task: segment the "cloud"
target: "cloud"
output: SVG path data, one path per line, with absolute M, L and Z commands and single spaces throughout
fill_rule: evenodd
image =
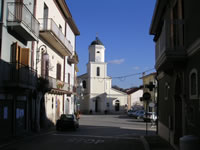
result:
M 137 66 L 136 66 L 132 68 L 135 70 L 139 70 L 141 68 Z
M 108 61 L 109 64 L 121 64 L 125 61 L 122 57 L 122 59 L 119 59 Z

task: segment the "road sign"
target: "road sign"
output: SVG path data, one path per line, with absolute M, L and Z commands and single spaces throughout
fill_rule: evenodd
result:
M 155 105 L 155 103 L 151 102 L 150 104 L 149 102 L 149 107 L 154 107 Z
M 150 100 L 151 96 L 151 94 L 147 92 L 146 91 L 143 95 L 143 99 L 147 101 Z

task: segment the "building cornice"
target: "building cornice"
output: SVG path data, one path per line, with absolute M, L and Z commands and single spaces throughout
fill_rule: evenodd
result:
M 57 5 L 63 14 L 68 23 L 72 29 L 75 35 L 80 35 L 80 31 L 79 31 L 77 26 L 76 26 L 75 22 L 72 17 L 71 13 L 65 1 L 66 0 L 54 0 L 54 1 Z

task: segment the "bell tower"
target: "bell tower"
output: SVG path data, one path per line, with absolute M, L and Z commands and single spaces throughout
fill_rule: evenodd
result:
M 105 48 L 103 44 L 99 39 L 97 36 L 96 39 L 90 44 L 89 49 L 89 62 L 105 62 Z

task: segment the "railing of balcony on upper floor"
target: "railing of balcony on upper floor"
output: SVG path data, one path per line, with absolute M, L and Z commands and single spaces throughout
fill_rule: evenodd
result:
M 33 33 L 36 37 L 39 37 L 39 24 L 38 20 L 34 17 L 30 10 L 26 7 L 27 6 L 23 4 L 25 3 L 19 2 L 8 2 L 7 5 L 7 22 L 12 23 L 13 23 L 14 26 L 14 22 L 19 23 L 21 23 L 25 25 L 29 31 Z
M 27 88 L 35 88 L 37 83 L 37 75 L 36 71 L 31 68 L 32 67 L 25 66 L 22 64 L 15 62 L 17 63 L 9 63 L 2 60 L 0 60 L 0 73 L 1 71 L 0 78 L 0 86 L 13 87 L 18 86 L 16 87 Z
M 40 18 L 38 19 L 40 23 L 40 31 L 49 31 L 53 33 L 62 44 L 64 47 L 64 48 L 69 50 L 72 56 L 73 52 L 73 47 L 69 41 L 62 32 L 61 30 L 52 18 Z
M 164 20 L 164 21 L 160 35 L 157 41 L 156 42 L 156 61 L 158 60 L 165 51 L 176 51 L 180 50 L 183 46 L 183 27 L 184 21 L 179 19 L 175 20 Z

